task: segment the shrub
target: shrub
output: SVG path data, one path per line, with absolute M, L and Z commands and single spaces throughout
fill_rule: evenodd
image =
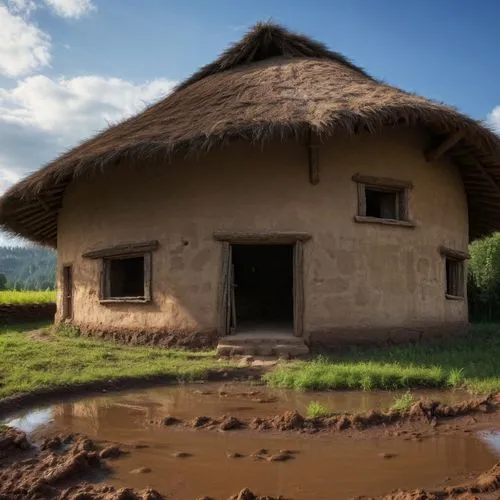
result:
M 395 411 L 403 412 L 409 410 L 411 406 L 415 403 L 415 399 L 411 391 L 407 391 L 399 396 L 395 396 L 391 405 L 390 410 Z
M 328 408 L 317 401 L 312 401 L 308 404 L 307 409 L 307 413 L 308 417 L 313 418 L 325 417 L 331 415 L 331 411 Z
M 59 336 L 63 337 L 72 338 L 76 338 L 80 336 L 81 334 L 79 329 L 73 325 L 69 323 L 60 323 L 54 327 L 54 333 Z

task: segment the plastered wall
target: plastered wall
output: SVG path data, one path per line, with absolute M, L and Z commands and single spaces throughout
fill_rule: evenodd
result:
M 444 158 L 429 165 L 424 158 L 423 136 L 417 131 L 392 129 L 376 135 L 336 136 L 320 147 L 320 183 L 314 186 L 308 182 L 308 159 L 306 145 L 293 142 L 270 144 L 262 148 L 236 144 L 195 159 L 116 166 L 94 176 L 80 179 L 68 187 L 60 215 L 58 242 L 59 266 L 72 263 L 74 284 L 74 323 L 96 329 L 168 331 L 183 334 L 198 331 L 213 331 L 218 326 L 217 301 L 221 254 L 220 243 L 212 238 L 215 231 L 282 232 L 309 232 L 313 238 L 304 245 L 304 332 L 315 341 L 328 341 L 408 336 L 408 332 L 459 330 L 467 323 L 467 301 L 445 299 L 445 262 L 437 250 L 440 244 L 465 252 L 468 240 L 466 195 L 456 168 Z M 151 304 L 122 304 L 102 305 L 99 301 L 99 261 L 81 258 L 85 251 L 128 242 L 137 242 L 158 239 L 160 247 L 153 254 L 153 300 Z M 357 185 L 351 178 L 354 173 L 395 178 L 414 182 L 409 202 L 411 217 L 417 225 L 414 229 L 353 222 L 357 211 Z

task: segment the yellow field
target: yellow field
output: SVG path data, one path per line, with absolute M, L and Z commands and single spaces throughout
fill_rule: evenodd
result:
M 8 291 L 0 291 L 0 304 L 34 304 L 51 303 L 55 302 L 56 295 L 55 291 Z

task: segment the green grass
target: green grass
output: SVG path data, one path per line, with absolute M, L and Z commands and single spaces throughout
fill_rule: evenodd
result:
M 352 349 L 328 356 L 319 356 L 310 361 L 299 361 L 281 364 L 263 377 L 272 386 L 304 390 L 341 389 L 363 389 L 462 388 L 478 393 L 500 390 L 500 325 L 475 325 L 468 336 L 451 342 L 378 348 Z M 210 371 L 233 366 L 226 362 L 218 362 L 214 352 L 192 352 L 179 350 L 128 346 L 80 337 L 76 329 L 67 325 L 56 328 L 46 328 L 34 336 L 27 333 L 38 325 L 0 327 L 0 398 L 19 393 L 44 388 L 72 385 L 95 381 L 114 381 L 125 378 L 146 378 L 161 375 L 184 381 L 206 378 Z M 308 409 L 308 415 L 318 416 L 330 411 L 314 401 Z M 408 399 L 400 399 L 394 403 L 403 406 Z
M 14 291 L 8 290 L 6 291 L 0 291 L 0 304 L 34 304 L 53 303 L 56 299 L 56 291 Z
M 416 401 L 413 395 L 410 391 L 406 391 L 406 392 L 399 396 L 395 396 L 392 404 L 389 410 L 403 412 L 409 410 L 410 408 Z
M 380 348 L 353 348 L 328 356 L 319 356 L 310 361 L 301 361 L 282 365 L 264 377 L 271 386 L 301 390 L 347 389 L 360 389 L 365 390 L 384 389 L 391 390 L 409 388 L 464 388 L 476 393 L 483 393 L 500 390 L 500 325 L 491 324 L 483 325 L 471 325 L 470 335 L 445 342 L 437 342 L 419 345 L 392 346 Z
M 315 401 L 312 401 L 308 404 L 307 409 L 307 416 L 313 418 L 325 417 L 331 415 L 332 412 L 324 405 L 319 402 Z
M 27 331 L 36 327 L 33 325 L 10 327 L 0 327 L 0 398 L 18 393 L 27 392 L 42 388 L 73 385 L 94 381 L 112 381 L 132 377 L 170 376 L 178 380 L 187 381 L 205 378 L 210 370 L 220 369 L 229 365 L 218 362 L 214 352 L 192 352 L 170 349 L 131 347 L 114 343 L 87 339 L 82 337 L 63 335 L 61 330 L 56 334 L 54 330 L 48 328 L 43 331 L 44 335 L 37 335 L 38 339 L 31 338 Z

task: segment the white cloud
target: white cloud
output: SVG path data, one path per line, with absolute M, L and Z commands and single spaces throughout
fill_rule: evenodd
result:
M 500 106 L 496 106 L 491 112 L 488 116 L 488 122 L 499 135 L 500 133 Z
M 73 18 L 77 19 L 92 12 L 96 7 L 92 0 L 44 0 L 45 4 L 55 12 L 59 16 L 67 18 Z
M 99 76 L 86 76 L 67 79 L 51 79 L 41 74 L 23 79 L 12 89 L 0 89 L 0 124 L 22 127 L 47 134 L 65 147 L 90 135 L 110 123 L 118 121 L 137 112 L 147 104 L 170 92 L 176 82 L 164 79 L 158 79 L 142 84 L 137 84 L 116 78 L 107 78 Z
M 20 80 L 13 89 L 0 89 L 0 195 L 23 176 L 39 168 L 45 163 L 53 159 L 62 151 L 90 136 L 110 123 L 118 121 L 138 112 L 146 106 L 170 92 L 176 83 L 166 79 L 158 79 L 142 84 L 137 84 L 116 78 L 107 78 L 99 76 L 89 76 L 66 79 L 51 79 L 45 76 L 37 75 Z M 7 242 L 0 232 L 0 245 Z
M 6 5 L 0 2 L 0 75 L 4 75 L 10 77 L 18 77 L 29 73 L 41 67 L 49 65 L 51 57 L 50 53 L 51 45 L 51 39 L 49 35 L 41 30 L 36 26 L 28 22 L 20 15 L 8 9 Z M 13 5 L 21 6 L 27 3 L 17 0 Z
M 158 79 L 142 84 L 136 84 L 122 79 L 90 76 L 53 80 L 45 76 L 37 75 L 20 80 L 15 88 L 10 89 L 0 88 L 0 194 L 21 177 L 38 168 L 46 162 L 56 157 L 60 152 L 92 135 L 109 124 L 119 121 L 137 112 L 171 91 L 176 82 L 165 79 Z
M 8 0 L 8 4 L 12 12 L 17 13 L 21 13 L 29 15 L 30 13 L 38 8 L 38 6 L 35 0 Z

